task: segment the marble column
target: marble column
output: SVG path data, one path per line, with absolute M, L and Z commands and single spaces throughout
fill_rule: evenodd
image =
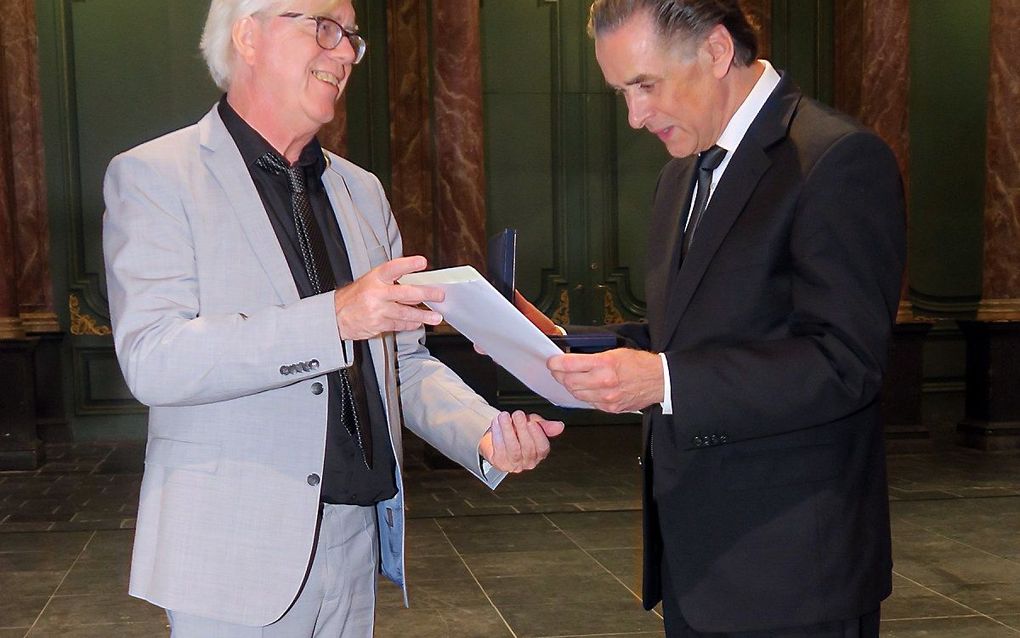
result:
M 4 69 L 3 98 L 8 117 L 10 160 L 9 170 L 13 176 L 11 197 L 17 222 L 12 230 L 17 247 L 17 285 L 19 313 L 26 331 L 33 333 L 60 332 L 54 309 L 53 289 L 49 265 L 49 228 L 45 194 L 42 134 L 35 11 L 35 0 L 13 0 L 5 10 L 5 17 L 0 23 L 0 45 L 3 49 L 2 64 Z
M 960 322 L 967 340 L 967 395 L 965 420 L 958 426 L 961 444 L 982 449 L 1020 448 L 1020 395 L 1015 391 L 1020 385 L 1020 123 L 1016 116 L 1020 109 L 1020 71 L 1015 66 L 1016 57 L 1020 54 L 1020 41 L 1016 36 L 1020 23 L 1020 4 L 1010 0 L 991 0 L 989 92 L 988 98 L 982 299 L 978 307 L 976 321 Z
M 24 330 L 18 310 L 17 293 L 17 245 L 15 241 L 15 222 L 14 175 L 10 137 L 10 129 L 6 108 L 0 108 L 0 339 L 24 339 Z M 4 69 L 0 64 L 0 86 L 5 86 Z
M 10 114 L 5 100 L 0 105 L 0 385 L 3 389 L 0 393 L 0 470 L 28 470 L 36 468 L 41 459 L 41 448 L 35 425 L 34 358 L 35 340 L 27 338 L 21 317 L 18 293 L 18 278 L 20 258 L 17 242 L 17 210 L 14 150 L 12 143 Z M 0 87 L 7 87 L 7 65 L 0 63 Z
M 436 263 L 432 197 L 431 119 L 429 93 L 429 53 L 428 4 L 426 0 L 389 0 L 387 16 L 389 74 L 391 174 L 390 204 L 401 230 L 405 255 L 421 254 L 428 258 L 432 266 L 441 265 Z
M 485 179 L 480 27 L 480 8 L 477 0 L 432 0 L 432 39 L 434 52 L 432 101 L 434 122 L 433 141 L 435 152 L 434 170 L 437 264 L 447 266 L 470 264 L 485 273 L 486 244 Z
M 908 128 L 909 106 L 909 0 L 843 0 L 835 4 L 835 69 L 834 96 L 835 106 L 874 130 L 888 143 L 896 156 L 906 189 L 910 155 Z M 922 422 L 923 344 L 932 323 L 915 319 L 907 295 L 907 279 L 905 275 L 889 359 L 882 395 L 882 407 L 891 449 L 911 451 L 930 442 L 930 433 Z
M 759 47 L 759 58 L 769 59 L 771 55 L 771 20 L 772 4 L 771 0 L 742 0 L 741 5 L 743 9 L 758 29 Z

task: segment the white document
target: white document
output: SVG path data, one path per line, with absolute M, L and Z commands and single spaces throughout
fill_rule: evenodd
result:
M 475 269 L 469 265 L 408 274 L 398 279 L 401 284 L 421 285 L 442 288 L 445 292 L 445 300 L 441 302 L 427 302 L 428 306 L 442 315 L 446 321 L 483 350 L 497 363 L 535 392 L 556 405 L 564 407 L 591 408 L 590 404 L 575 398 L 552 376 L 546 365 L 547 358 L 563 353 L 560 349 L 505 298 Z

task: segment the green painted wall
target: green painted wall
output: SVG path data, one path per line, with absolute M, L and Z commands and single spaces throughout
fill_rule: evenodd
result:
M 910 295 L 917 309 L 934 314 L 962 317 L 974 312 L 981 295 L 985 169 L 985 141 L 989 63 L 989 24 L 990 4 L 988 0 L 912 0 L 910 7 L 910 130 L 911 150 L 910 173 Z

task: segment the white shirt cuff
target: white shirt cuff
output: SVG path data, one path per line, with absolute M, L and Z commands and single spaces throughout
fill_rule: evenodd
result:
M 663 369 L 664 387 L 664 399 L 661 403 L 662 410 L 662 414 L 667 415 L 672 415 L 671 381 L 666 357 L 664 353 L 659 353 Z

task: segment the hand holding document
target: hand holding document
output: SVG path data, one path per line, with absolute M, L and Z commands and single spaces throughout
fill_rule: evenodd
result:
M 477 270 L 469 265 L 451 268 L 406 274 L 400 278 L 399 283 L 442 288 L 445 292 L 445 300 L 441 302 L 425 302 L 429 307 L 442 315 L 446 321 L 483 350 L 497 363 L 535 392 L 556 405 L 564 407 L 591 408 L 590 404 L 575 398 L 552 376 L 546 365 L 548 358 L 563 353 L 560 349 L 491 285 Z

